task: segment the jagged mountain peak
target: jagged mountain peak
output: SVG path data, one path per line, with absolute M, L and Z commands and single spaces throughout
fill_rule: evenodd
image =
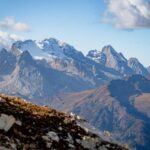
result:
M 64 54 L 60 44 L 60 41 L 57 40 L 53 38 L 48 38 L 50 39 L 45 39 L 42 41 L 38 43 L 41 45 L 40 47 L 42 51 L 47 53 L 49 55 L 56 57 L 62 58 L 66 58 L 66 56 Z
M 89 57 L 97 59 L 101 59 L 101 56 L 104 55 L 107 57 L 111 55 L 115 55 L 113 56 L 117 55 L 118 55 L 118 54 L 114 48 L 110 45 L 107 45 L 103 47 L 101 51 L 99 50 L 93 49 L 95 50 L 90 50 L 87 55 L 87 57 Z
M 102 54 L 102 51 L 94 49 L 95 50 L 90 50 L 87 55 L 88 58 L 102 65 L 105 65 L 106 63 L 106 56 L 103 52 Z
M 118 53 L 111 45 L 106 45 L 108 46 L 104 46 L 102 49 L 102 52 L 101 53 L 105 54 L 107 58 L 107 59 L 111 59 L 112 58 L 117 59 L 117 61 L 126 61 L 126 60 L 122 53 Z
M 96 50 L 92 50 L 88 52 L 87 57 L 95 61 L 96 62 L 101 64 L 109 68 L 111 68 L 117 71 L 126 76 L 127 75 L 136 74 L 140 74 L 144 76 L 147 76 L 149 74 L 147 69 L 141 64 L 137 58 L 130 58 L 128 61 L 123 54 L 118 52 L 110 45 L 107 45 L 103 47 L 101 51 Z
M 24 51 L 19 55 L 18 60 L 18 64 L 22 66 L 20 67 L 26 66 L 28 63 L 30 65 L 35 64 L 35 60 L 34 60 L 31 55 L 28 51 Z
M 18 53 L 16 54 L 21 53 L 25 51 L 29 51 L 29 52 L 33 57 L 38 58 L 38 57 L 47 58 L 48 56 L 44 53 L 42 51 L 39 46 L 35 40 L 27 40 L 23 41 L 18 41 L 12 44 L 12 49 L 11 47 L 12 52 L 13 52 L 17 53 L 16 52 Z
M 47 52 L 51 55 L 53 55 L 64 58 L 73 58 L 73 54 L 75 56 L 77 55 L 81 57 L 81 55 L 83 56 L 82 52 L 81 52 L 77 50 L 71 45 L 62 41 L 60 41 L 54 38 L 47 38 L 49 39 L 45 39 L 42 41 L 38 43 L 42 45 L 43 46 L 41 46 L 43 50 L 43 51 Z
M 55 69 L 68 72 L 77 72 L 74 74 L 79 74 L 79 71 L 83 76 L 83 70 L 84 70 L 81 66 L 84 64 L 89 64 L 85 66 L 90 68 L 88 72 L 92 70 L 92 75 L 93 73 L 95 77 L 96 75 L 97 77 L 98 71 L 94 71 L 94 67 L 92 68 L 93 65 L 99 66 L 102 70 L 102 67 L 104 71 L 101 71 L 107 76 L 112 76 L 108 73 L 107 72 L 108 70 L 113 74 L 112 70 L 116 72 L 122 76 L 129 75 L 137 73 L 139 73 L 139 71 L 133 69 L 128 65 L 128 61 L 127 60 L 123 55 L 122 53 L 118 53 L 111 45 L 107 45 L 103 47 L 101 51 L 99 50 L 90 50 L 86 57 L 83 54 L 83 53 L 77 50 L 72 46 L 64 42 L 62 42 L 54 38 L 46 38 L 40 41 L 31 40 L 19 41 L 13 44 L 12 49 L 13 53 L 17 54 L 18 55 L 19 53 L 28 50 L 31 55 L 33 58 L 38 59 L 45 59 L 48 63 L 49 65 Z M 143 74 L 146 75 L 146 71 L 141 71 L 145 73 Z
M 87 57 L 88 57 L 92 59 L 93 58 L 95 58 L 95 60 L 99 58 L 101 54 L 101 51 L 94 49 L 89 51 L 88 50 Z
M 57 38 L 50 37 L 48 38 L 46 38 L 42 41 L 44 42 L 51 43 L 51 42 L 55 43 L 59 43 L 59 40 L 55 39 Z
M 60 47 L 60 48 L 65 47 L 69 47 L 73 49 L 76 49 L 74 47 L 65 42 L 59 40 L 52 37 L 48 38 L 44 38 L 46 39 L 40 41 L 36 41 L 36 42 L 39 46 L 41 44 L 43 48 L 43 45 L 56 45 Z
M 102 62 L 106 67 L 114 69 L 124 75 L 131 74 L 132 72 L 132 70 L 128 67 L 127 63 L 127 59 L 123 56 L 123 54 L 117 52 L 111 45 L 108 45 L 103 47 L 101 52 L 100 54 L 101 58 L 100 56 L 100 62 L 99 60 L 100 64 Z
M 102 52 L 107 54 L 108 53 L 112 53 L 116 54 L 117 53 L 115 49 L 110 45 L 107 45 L 102 48 Z
M 99 63 L 107 66 L 108 67 L 112 68 L 111 64 L 112 65 L 115 65 L 113 64 L 119 62 L 123 61 L 126 62 L 127 60 L 123 55 L 122 53 L 118 53 L 111 45 L 106 45 L 108 46 L 104 46 L 101 51 L 99 50 L 90 50 L 87 55 L 87 57 Z
M 129 58 L 128 63 L 128 65 L 131 69 L 132 67 L 132 71 L 133 70 L 135 74 L 140 74 L 145 76 L 149 76 L 147 75 L 149 74 L 146 68 L 141 64 L 137 58 Z
M 82 52 L 77 50 L 72 46 L 66 43 L 63 43 L 61 46 L 62 49 L 64 54 L 66 55 L 64 56 L 67 56 L 69 58 L 74 59 L 72 60 L 82 61 L 86 58 L 85 57 Z
M 27 58 L 32 59 L 32 57 L 30 53 L 28 52 L 30 51 L 25 50 L 27 51 L 23 51 L 20 55 L 20 59 L 26 59 Z
M 40 48 L 44 50 L 44 49 L 48 49 L 49 51 L 53 51 L 51 50 L 56 51 L 56 49 L 60 48 L 60 41 L 56 40 L 58 39 L 52 38 L 47 38 L 41 41 L 36 41 L 37 45 L 39 44 L 40 45 L 41 44 Z
M 130 59 L 129 57 L 128 64 L 128 65 L 132 67 L 135 66 L 136 67 L 138 65 L 142 65 L 137 58 L 131 57 Z
M 130 59 L 129 57 L 128 64 L 130 66 L 133 65 L 131 66 L 142 65 L 143 66 L 137 58 L 131 57 Z
M 28 50 L 31 54 L 34 57 L 38 59 L 41 58 L 47 59 L 51 59 L 53 57 L 61 59 L 69 59 L 70 55 L 73 54 L 77 54 L 84 55 L 80 53 L 82 52 L 77 51 L 74 47 L 66 43 L 60 41 L 54 38 L 47 38 L 41 41 L 30 40 L 20 41 L 15 42 L 12 46 L 12 51 L 16 50 L 22 51 L 20 52 Z
M 22 40 L 17 41 L 12 44 L 12 46 L 16 46 L 18 48 L 22 48 L 20 47 L 24 44 L 34 44 L 35 41 L 31 39 L 27 39 L 29 40 L 20 41 Z

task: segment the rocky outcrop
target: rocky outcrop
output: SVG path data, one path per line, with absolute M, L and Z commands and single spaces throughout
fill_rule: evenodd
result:
M 45 106 L 38 106 L 27 102 L 16 97 L 11 97 L 3 95 L 0 95 L 0 149 L 5 150 L 21 150 L 19 149 L 26 150 L 30 149 L 45 150 L 50 150 L 55 149 L 60 150 L 79 150 L 77 149 L 84 150 L 127 150 L 129 149 L 124 147 L 104 140 L 96 134 L 94 133 L 84 126 L 82 128 L 82 122 L 86 122 L 78 116 L 71 114 L 67 114 L 55 111 L 54 109 L 49 108 Z

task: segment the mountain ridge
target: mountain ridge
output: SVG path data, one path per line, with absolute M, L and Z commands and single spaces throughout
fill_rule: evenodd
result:
M 144 76 L 148 76 L 149 73 L 148 72 L 146 68 L 140 63 L 138 59 L 134 58 L 130 58 L 127 60 L 122 53 L 119 53 L 116 51 L 114 49 L 111 45 L 106 45 L 108 46 L 104 46 L 101 51 L 96 50 L 92 50 L 88 52 L 87 57 L 95 61 L 96 62 L 108 67 L 108 68 L 112 68 L 124 75 L 140 74 Z
M 114 79 L 120 79 L 126 76 L 134 74 L 141 74 L 147 76 L 145 69 L 139 62 L 134 63 L 133 61 L 129 64 L 133 69 L 128 66 L 128 62 L 126 58 L 120 53 L 116 52 L 112 46 L 105 46 L 100 53 L 101 55 L 105 56 L 105 64 L 99 63 L 93 60 L 88 56 L 84 56 L 84 54 L 68 44 L 57 40 L 53 38 L 48 38 L 41 41 L 29 40 L 22 41 L 18 41 L 12 44 L 12 48 L 10 50 L 6 50 L 2 49 L 0 52 L 0 59 L 1 63 L 0 66 L 0 91 L 8 94 L 21 96 L 25 98 L 29 98 L 29 100 L 34 101 L 34 99 L 39 100 L 43 99 L 40 104 L 47 104 L 51 97 L 56 95 L 56 94 L 68 92 L 77 92 L 90 89 L 93 89 L 106 83 Z M 113 66 L 108 66 L 111 64 Z
M 56 96 L 51 99 L 51 106 L 58 110 L 68 112 L 72 112 L 83 117 L 87 120 L 93 125 L 98 128 L 102 131 L 106 130 L 111 132 L 116 139 L 123 142 L 127 142 L 132 148 L 136 148 L 138 150 L 149 150 L 149 144 L 150 136 L 149 138 L 150 129 L 149 131 L 150 125 L 150 113 L 149 109 L 150 103 L 149 99 L 150 97 L 150 80 L 146 79 L 146 78 L 139 75 L 133 75 L 133 76 L 122 79 L 113 80 L 101 87 L 91 90 L 81 92 L 77 93 L 73 93 L 61 95 Z

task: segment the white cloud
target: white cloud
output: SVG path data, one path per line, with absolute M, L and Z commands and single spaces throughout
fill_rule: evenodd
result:
M 27 24 L 20 22 L 15 21 L 13 17 L 7 17 L 2 21 L 0 21 L 0 28 L 4 29 L 8 29 L 13 31 L 22 32 L 28 32 L 29 30 L 29 26 Z
M 150 28 L 150 4 L 149 0 L 105 0 L 107 5 L 107 9 L 104 16 L 104 20 L 105 22 L 113 24 L 114 26 L 118 28 L 129 29 L 146 28 Z
M 18 41 L 16 40 L 21 40 L 21 38 L 14 34 L 10 34 L 6 32 L 0 31 L 0 48 L 10 48 L 13 42 Z

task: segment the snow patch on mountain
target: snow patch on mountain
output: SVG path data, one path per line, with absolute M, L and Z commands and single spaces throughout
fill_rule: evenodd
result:
M 62 50 L 65 49 L 68 45 L 61 42 L 53 38 L 47 38 L 49 39 L 45 39 L 41 41 L 30 40 L 20 41 L 15 42 L 12 47 L 14 48 L 12 49 L 16 49 L 20 51 L 21 52 L 25 51 L 29 51 L 32 56 L 37 59 L 48 59 L 48 60 L 52 58 L 67 59 L 69 59 L 66 55 L 64 51 Z M 71 47 L 70 45 L 69 49 Z
M 102 55 L 101 51 L 95 50 L 90 50 L 87 55 L 87 57 L 98 63 L 105 64 L 106 58 L 104 55 Z
M 46 53 L 41 50 L 43 49 L 40 49 L 39 44 L 36 43 L 38 42 L 31 40 L 27 40 L 25 41 L 18 41 L 14 43 L 12 47 L 13 47 L 13 50 L 16 49 L 21 52 L 21 53 L 25 51 L 29 51 L 32 56 L 36 58 L 37 57 L 41 57 L 47 59 L 48 59 L 49 55 L 48 57 L 48 53 L 47 55 Z
M 61 46 L 61 42 L 60 42 L 57 40 L 53 38 L 48 38 L 50 39 L 44 39 L 43 41 L 39 42 L 40 46 L 42 49 L 41 48 L 42 51 L 47 53 L 48 54 L 52 56 L 55 56 L 61 58 L 66 58 L 65 54 L 64 54 L 62 49 Z

